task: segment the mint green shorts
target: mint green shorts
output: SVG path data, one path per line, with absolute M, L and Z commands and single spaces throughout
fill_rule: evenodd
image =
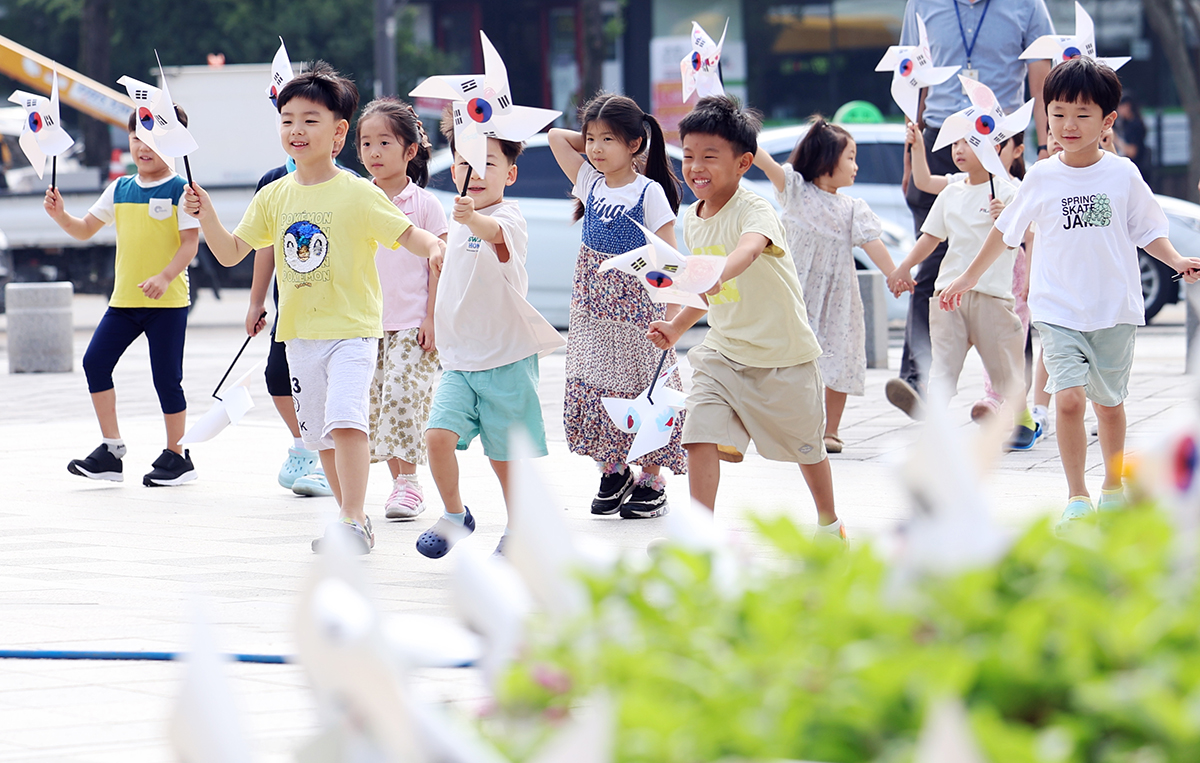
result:
M 530 439 L 535 457 L 548 455 L 538 390 L 539 374 L 538 358 L 536 354 L 516 362 L 484 371 L 444 371 L 435 393 L 426 429 L 446 429 L 459 435 L 458 450 L 466 450 L 475 437 L 480 437 L 486 457 L 496 461 L 510 461 L 509 444 L 510 431 L 518 427 L 524 428 Z
M 1129 324 L 1120 324 L 1107 328 L 1085 332 L 1041 322 L 1035 322 L 1041 342 L 1044 362 L 1049 378 L 1045 391 L 1051 394 L 1074 387 L 1084 387 L 1086 398 L 1104 407 L 1113 407 L 1121 404 L 1127 395 L 1128 382 L 1133 364 L 1136 326 Z

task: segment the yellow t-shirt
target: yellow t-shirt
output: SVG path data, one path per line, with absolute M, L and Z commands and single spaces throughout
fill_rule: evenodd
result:
M 138 284 L 159 273 L 173 260 L 181 245 L 180 231 L 199 228 L 198 221 L 179 210 L 179 202 L 187 183 L 176 174 L 162 180 L 149 182 L 136 175 L 120 177 L 111 183 L 88 212 L 105 224 L 115 224 L 117 229 L 114 286 L 109 305 L 118 308 L 170 308 L 187 307 L 190 303 L 187 267 L 171 281 L 161 298 L 156 300 L 145 296 Z
M 703 219 L 696 213 L 702 202 L 695 203 L 685 211 L 683 219 L 684 241 L 691 254 L 726 256 L 735 249 L 741 236 L 747 233 L 757 233 L 766 237 L 770 243 L 763 253 L 739 276 L 726 282 L 718 295 L 709 297 L 709 330 L 703 343 L 733 361 L 747 366 L 763 368 L 781 368 L 810 362 L 822 353 L 807 320 L 801 287 L 793 262 L 786 249 L 786 237 L 781 220 L 769 201 L 740 186 L 730 201 L 711 218 Z
M 382 336 L 382 295 L 374 258 L 380 244 L 395 250 L 398 239 L 412 224 L 378 186 L 343 171 L 330 180 L 316 185 L 300 185 L 291 174 L 268 185 L 257 193 L 233 234 L 255 249 L 274 245 L 279 304 L 276 339 L 338 339 Z

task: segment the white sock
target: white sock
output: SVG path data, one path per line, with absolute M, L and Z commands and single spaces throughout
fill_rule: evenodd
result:
M 295 436 L 294 441 L 294 448 L 298 450 L 306 450 L 306 448 L 303 439 Z
M 396 479 L 403 479 L 411 484 L 415 486 L 419 486 L 418 474 L 399 474 Z
M 1036 418 L 1048 418 L 1048 407 L 1039 405 L 1034 405 L 1032 408 L 1032 415 Z
M 818 525 L 818 532 L 833 534 L 838 535 L 843 524 L 840 518 L 828 525 Z
M 126 446 L 122 438 L 111 439 L 107 438 L 102 438 L 102 442 L 106 445 L 110 453 L 118 459 L 123 458 L 127 451 Z
M 460 527 L 466 526 L 465 525 L 466 512 L 456 513 L 443 512 L 443 518 L 451 522 Z

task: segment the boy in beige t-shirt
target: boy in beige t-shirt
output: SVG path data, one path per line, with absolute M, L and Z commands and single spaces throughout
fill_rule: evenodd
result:
M 693 374 L 682 438 L 687 453 L 691 497 L 714 509 L 720 474 L 720 460 L 739 460 L 752 439 L 764 458 L 798 463 L 816 504 L 820 532 L 846 539 L 845 531 L 835 512 L 832 476 L 824 444 L 823 382 L 815 360 L 822 352 L 807 321 L 801 286 L 785 245 L 786 237 L 779 217 L 767 200 L 740 186 L 740 179 L 751 166 L 757 149 L 758 115 L 741 109 L 730 97 L 704 97 L 678 126 L 684 150 L 683 175 L 699 200 L 684 213 L 684 241 L 690 253 L 727 257 L 722 275 L 709 294 L 709 330 L 703 342 L 687 353 Z M 671 347 L 705 312 L 687 306 L 673 320 L 653 322 L 647 335 L 660 350 Z

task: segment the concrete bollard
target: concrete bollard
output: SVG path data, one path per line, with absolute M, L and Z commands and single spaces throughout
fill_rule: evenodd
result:
M 884 276 L 881 272 L 873 270 L 857 270 L 859 288 L 864 309 L 864 317 L 866 332 L 866 355 L 868 368 L 886 369 L 888 365 L 888 323 L 886 301 L 889 297 Z
M 47 283 L 8 283 L 5 288 L 9 373 L 52 372 L 71 372 L 73 365 L 73 323 L 72 308 L 73 288 L 70 282 Z

